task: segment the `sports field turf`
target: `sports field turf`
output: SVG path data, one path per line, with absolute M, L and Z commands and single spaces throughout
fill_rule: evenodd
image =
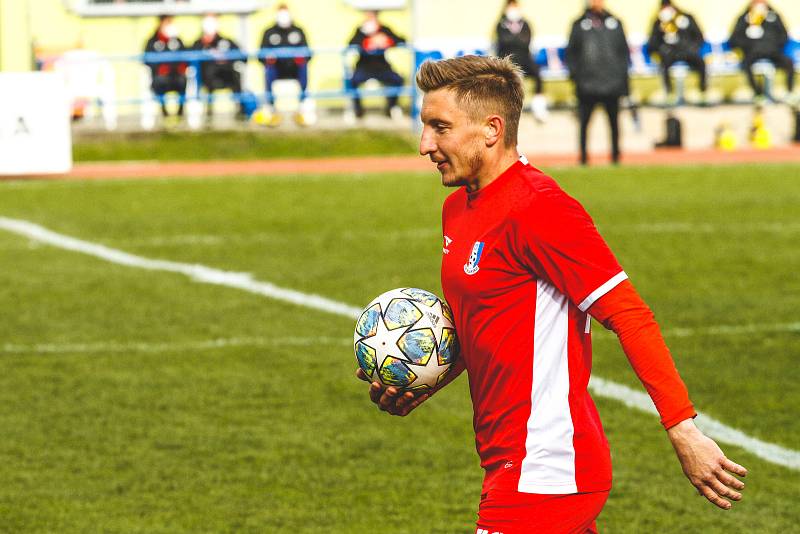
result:
M 352 320 L 226 287 L 197 283 L 181 275 L 125 267 L 0 232 L 0 532 L 187 532 L 442 533 L 473 532 L 481 478 L 472 438 L 470 401 L 463 376 L 406 419 L 391 418 L 368 403 L 365 385 L 353 377 Z M 564 187 L 583 202 L 660 321 L 698 409 L 752 436 L 796 450 L 800 447 L 800 326 L 796 311 L 800 305 L 800 166 L 633 168 L 553 171 Z M 58 232 L 142 256 L 252 273 L 255 279 L 361 306 L 393 286 L 416 286 L 439 292 L 440 206 L 445 194 L 434 173 L 387 174 L 121 182 L 0 182 L 0 216 L 28 220 Z M 725 513 L 697 496 L 684 477 L 657 419 L 608 399 L 597 400 L 613 451 L 615 487 L 599 522 L 603 532 L 793 532 L 800 523 L 800 473 L 763 460 L 734 445 L 722 445 L 730 457 L 750 468 L 744 501 Z M 639 387 L 614 339 L 595 326 L 595 375 Z

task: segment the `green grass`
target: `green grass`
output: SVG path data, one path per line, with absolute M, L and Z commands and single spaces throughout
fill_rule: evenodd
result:
M 462 377 L 407 419 L 390 418 L 369 404 L 364 386 L 353 377 L 352 321 L 231 289 L 195 283 L 179 275 L 132 269 L 42 245 L 0 230 L 0 481 L 0 532 L 182 532 L 439 533 L 472 532 L 482 476 L 474 450 L 469 395 Z M 765 165 L 736 167 L 582 169 L 554 171 L 562 185 L 585 204 L 635 283 L 657 314 L 697 408 L 751 435 L 797 450 L 800 440 L 797 331 L 719 334 L 707 329 L 717 325 L 776 325 L 795 322 L 799 304 L 800 166 Z M 382 174 L 129 182 L 0 182 L 0 216 L 23 218 L 61 232 L 145 256 L 252 273 L 258 279 L 361 306 L 388 288 L 410 284 L 439 292 L 440 204 L 446 193 L 432 174 Z M 798 473 L 766 462 L 732 444 L 722 446 L 731 457 L 751 469 L 744 501 L 725 513 L 699 498 L 685 479 L 656 418 L 601 398 L 598 403 L 613 451 L 616 486 L 599 522 L 604 532 L 791 532 L 800 521 L 796 500 Z M 612 337 L 596 333 L 595 374 L 637 387 L 636 379 Z M 225 347 L 205 342 L 227 339 Z
M 76 138 L 73 147 L 73 159 L 77 162 L 135 160 L 177 161 L 244 160 L 283 158 L 309 158 L 411 154 L 417 153 L 415 140 L 410 133 L 402 130 L 395 132 L 358 129 L 333 132 L 321 130 L 294 132 L 237 131 L 205 132 L 153 132 L 97 135 L 85 134 Z

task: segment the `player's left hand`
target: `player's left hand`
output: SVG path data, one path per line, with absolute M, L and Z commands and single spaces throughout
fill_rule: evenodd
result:
M 370 399 L 374 403 L 382 410 L 394 415 L 401 416 L 405 416 L 426 400 L 430 396 L 428 393 L 416 394 L 410 391 L 402 393 L 398 388 L 392 387 L 384 388 L 379 382 L 371 382 L 369 392 Z M 369 379 L 360 367 L 355 374 L 361 380 L 369 382 Z
M 741 491 L 745 484 L 731 474 L 735 474 L 743 477 L 747 475 L 747 469 L 740 465 L 728 459 L 716 443 L 701 432 L 695 425 L 692 419 L 687 419 L 667 430 L 669 437 L 676 452 L 684 473 L 701 495 L 720 508 L 727 510 L 732 507 L 731 501 L 739 501 L 742 497 Z

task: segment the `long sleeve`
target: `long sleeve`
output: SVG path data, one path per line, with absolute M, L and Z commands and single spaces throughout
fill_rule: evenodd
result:
M 607 293 L 589 308 L 589 313 L 607 328 L 615 332 L 631 365 L 653 401 L 660 415 L 662 425 L 667 429 L 686 419 L 696 416 L 695 412 L 686 387 L 679 374 L 651 310 L 640 297 L 631 283 L 626 280 Z

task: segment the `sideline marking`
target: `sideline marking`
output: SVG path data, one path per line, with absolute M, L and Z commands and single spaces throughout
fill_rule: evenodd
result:
M 274 338 L 256 337 L 235 337 L 177 342 L 126 342 L 66 343 L 23 344 L 11 343 L 0 344 L 0 354 L 26 355 L 35 354 L 85 354 L 141 352 L 146 353 L 158 353 L 187 350 L 210 350 L 231 347 L 305 347 L 322 345 L 341 346 L 351 346 L 352 340 L 348 338 L 322 337 L 278 337 Z
M 56 247 L 89 255 L 117 264 L 149 270 L 170 272 L 182 274 L 198 282 L 231 287 L 267 297 L 353 319 L 358 318 L 362 309 L 319 296 L 279 287 L 271 283 L 254 280 L 250 274 L 219 270 L 201 265 L 150 259 L 57 233 L 27 221 L 0 217 L 0 228 Z M 800 470 L 800 452 L 762 441 L 698 412 L 697 426 L 712 438 L 740 447 L 769 462 L 795 470 Z M 597 395 L 619 401 L 628 407 L 649 413 L 657 413 L 649 396 L 619 383 L 593 376 L 590 383 L 591 390 Z

